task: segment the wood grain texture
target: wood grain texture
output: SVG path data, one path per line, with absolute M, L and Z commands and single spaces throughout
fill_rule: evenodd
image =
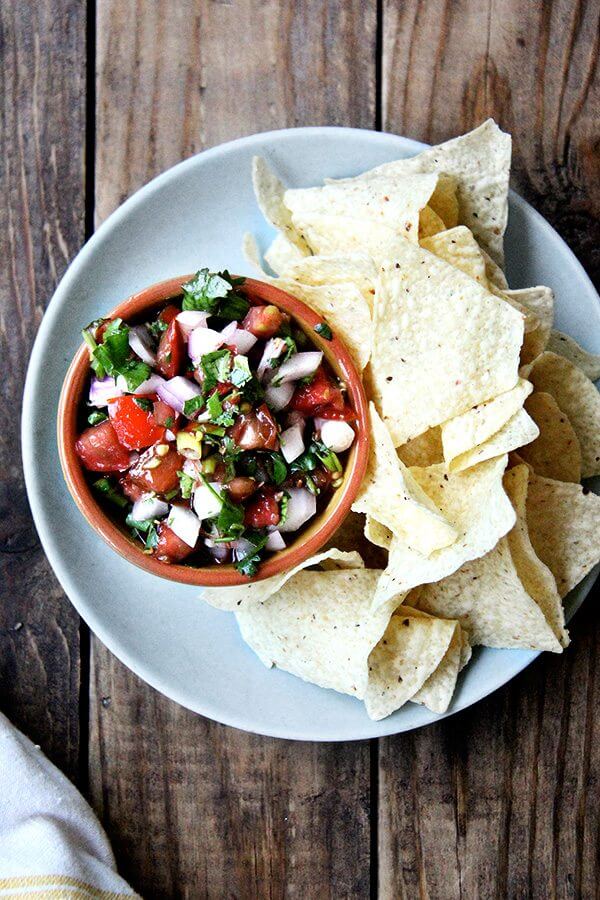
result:
M 596 650 L 600 636 L 600 621 L 592 596 L 572 627 L 572 647 L 560 658 L 549 656 L 539 661 L 511 684 L 473 709 L 417 733 L 380 741 L 379 822 L 379 884 L 382 898 L 453 898 L 596 897 L 599 874 L 598 779 L 600 756 L 594 712 L 600 684 Z M 598 3 L 524 3 L 496 0 L 487 3 L 413 2 L 383 4 L 382 116 L 383 128 L 432 143 L 472 128 L 490 115 L 513 134 L 514 184 L 561 232 L 597 281 L 599 275 L 598 216 L 600 209 L 598 122 L 600 91 L 598 68 Z
M 0 197 L 0 357 L 3 369 L 0 402 L 0 701 L 3 711 L 48 753 L 72 778 L 77 775 L 79 760 L 79 619 L 65 598 L 43 554 L 29 513 L 21 468 L 19 426 L 22 391 L 30 349 L 45 306 L 57 282 L 82 243 L 84 235 L 85 54 L 85 7 L 74 0 L 55 0 L 51 3 L 8 0 L 0 5 Z
M 370 764 L 368 744 L 346 746 L 295 744 L 252 736 L 208 722 L 167 701 L 124 669 L 97 640 L 93 642 L 91 695 L 90 784 L 92 799 L 111 835 L 123 873 L 144 896 L 235 897 L 367 897 L 370 875 Z M 212 2 L 150 3 L 127 0 L 99 0 L 97 23 L 97 126 L 96 209 L 98 221 L 140 185 L 165 168 L 200 149 L 243 134 L 292 125 L 327 123 L 373 127 L 375 119 L 375 7 L 357 2 Z M 355 48 L 361 47 L 361 61 L 356 65 Z

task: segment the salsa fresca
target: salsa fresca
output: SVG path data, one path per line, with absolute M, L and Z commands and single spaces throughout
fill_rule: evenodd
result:
M 166 564 L 182 562 L 197 566 L 231 562 L 244 575 L 253 576 L 265 556 L 283 549 L 319 511 L 342 481 L 344 456 L 355 439 L 355 416 L 347 401 L 345 389 L 307 335 L 280 308 L 257 301 L 244 286 L 244 280 L 202 269 L 150 320 L 130 326 L 120 319 L 95 321 L 83 331 L 93 369 L 86 412 L 88 425 L 75 443 L 82 464 L 91 474 L 93 487 L 147 552 Z M 314 329 L 327 339 L 332 339 L 329 327 L 323 322 Z

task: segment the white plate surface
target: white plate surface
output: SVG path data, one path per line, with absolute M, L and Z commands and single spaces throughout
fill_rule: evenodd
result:
M 208 150 L 172 168 L 137 192 L 101 226 L 71 265 L 51 301 L 32 351 L 23 405 L 23 458 L 29 499 L 43 546 L 62 586 L 85 621 L 114 654 L 148 683 L 184 706 L 220 722 L 265 735 L 308 740 L 351 740 L 382 736 L 422 726 L 439 718 L 421 706 L 409 704 L 387 719 L 373 724 L 357 700 L 305 683 L 280 670 L 266 670 L 240 638 L 233 615 L 212 609 L 199 599 L 199 589 L 176 584 L 143 573 L 119 557 L 90 529 L 70 498 L 60 473 L 55 434 L 58 394 L 70 360 L 80 342 L 80 328 L 134 292 L 150 284 L 204 266 L 250 274 L 240 249 L 243 232 L 254 231 L 265 249 L 272 235 L 257 208 L 251 186 L 250 165 L 253 154 L 264 155 L 291 187 L 318 184 L 325 176 L 346 177 L 392 159 L 415 154 L 424 146 L 399 136 L 345 128 L 307 128 L 276 131 L 245 138 Z M 556 290 L 558 328 L 574 336 L 588 349 L 600 353 L 600 305 L 598 296 L 575 256 L 546 221 L 519 197 L 513 195 L 506 245 L 509 283 L 516 288 L 542 283 Z M 538 655 L 527 651 L 479 649 L 462 675 L 448 715 L 469 706 L 511 679 Z M 592 573 L 568 599 L 569 616 L 579 607 L 594 581 Z

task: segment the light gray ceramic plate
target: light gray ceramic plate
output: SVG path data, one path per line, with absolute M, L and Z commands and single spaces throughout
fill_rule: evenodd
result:
M 381 736 L 422 726 L 437 718 L 423 707 L 410 704 L 378 724 L 368 720 L 362 704 L 355 699 L 307 684 L 283 672 L 265 669 L 240 637 L 233 616 L 204 605 L 196 588 L 171 583 L 144 573 L 120 558 L 90 529 L 69 496 L 60 473 L 55 434 L 57 399 L 68 364 L 80 341 L 80 328 L 132 293 L 152 283 L 205 266 L 250 274 L 240 249 L 243 233 L 252 230 L 265 248 L 272 234 L 256 208 L 249 169 L 253 154 L 263 154 L 291 186 L 310 186 L 328 176 L 339 177 L 352 175 L 394 158 L 416 154 L 423 145 L 397 136 L 345 128 L 305 128 L 260 134 L 219 146 L 179 164 L 142 188 L 107 220 L 74 260 L 54 295 L 41 326 L 30 360 L 23 407 L 23 457 L 27 487 L 35 521 L 46 553 L 64 589 L 83 618 L 110 650 L 147 682 L 177 702 L 214 720 L 258 733 L 288 738 L 315 740 L 350 740 Z M 512 288 L 547 283 L 557 294 L 557 327 L 581 341 L 588 349 L 600 353 L 600 304 L 592 285 L 570 250 L 540 215 L 513 194 L 507 241 L 508 276 Z M 535 652 L 479 650 L 461 679 L 449 714 L 465 708 L 510 680 L 536 657 Z M 591 575 L 569 599 L 569 614 L 575 612 L 592 585 Z

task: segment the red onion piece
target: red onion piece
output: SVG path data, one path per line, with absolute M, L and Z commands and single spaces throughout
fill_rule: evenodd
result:
M 227 343 L 235 347 L 238 354 L 246 355 L 250 351 L 257 341 L 259 339 L 250 332 L 244 329 L 237 328 L 228 339 Z
M 192 310 L 187 310 L 180 313 L 175 317 L 177 321 L 184 338 L 187 338 L 194 329 L 201 327 L 206 327 L 208 316 L 207 312 Z
M 202 392 L 200 387 L 196 384 L 183 376 L 177 376 L 167 381 L 157 385 L 155 390 L 159 397 L 178 412 L 182 413 L 186 401 L 200 395 Z
M 131 515 L 134 520 L 141 521 L 163 517 L 167 514 L 169 509 L 168 504 L 151 494 L 146 494 L 134 503 L 132 508 Z
M 275 380 L 278 385 L 283 384 L 303 378 L 313 374 L 321 363 L 324 353 L 315 351 L 313 352 L 300 352 L 295 354 L 288 360 L 282 364 L 275 374 Z
M 221 333 L 207 327 L 201 327 L 193 330 L 188 337 L 188 353 L 190 357 L 195 363 L 199 362 L 202 356 L 212 352 L 220 348 L 224 342 Z
M 294 424 L 285 430 L 280 434 L 280 445 L 282 454 L 287 463 L 291 463 L 303 453 L 305 449 L 302 427 L 298 424 Z
M 153 367 L 156 363 L 156 355 L 153 350 L 152 341 L 147 327 L 143 325 L 138 325 L 129 327 L 128 338 L 129 346 L 138 357 L 144 362 Z
M 294 383 L 287 383 L 276 387 L 269 385 L 265 391 L 265 399 L 269 407 L 276 412 L 283 410 L 289 403 L 294 393 L 295 387 Z
M 307 490 L 303 488 L 292 488 L 288 490 L 289 497 L 287 509 L 287 517 L 284 523 L 279 525 L 279 529 L 282 533 L 289 532 L 295 532 L 316 513 L 316 497 Z
M 149 377 L 149 378 L 140 384 L 133 393 L 137 395 L 143 395 L 147 394 L 158 393 L 159 386 L 165 384 L 165 379 L 153 372 Z
M 224 343 L 229 344 L 231 340 L 237 329 L 238 323 L 235 321 L 231 321 L 222 329 L 220 333 Z
M 192 548 L 196 546 L 200 530 L 200 521 L 194 513 L 189 508 L 178 505 L 172 505 L 167 520 L 167 524 L 176 535 L 185 543 Z
M 279 530 L 274 530 L 267 536 L 267 541 L 265 545 L 265 549 L 273 552 L 285 549 L 286 545 L 284 540 Z
M 123 395 L 123 391 L 117 385 L 114 378 L 107 376 L 103 379 L 99 379 L 94 375 L 91 381 L 89 393 L 89 404 L 98 408 L 106 406 L 109 400 L 114 399 Z

